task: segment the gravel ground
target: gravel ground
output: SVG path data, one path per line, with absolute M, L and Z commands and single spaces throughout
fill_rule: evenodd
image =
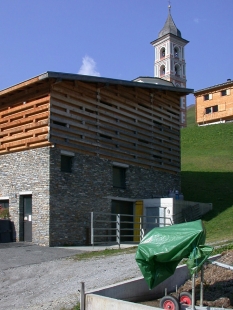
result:
M 8 310 L 43 309 L 69 309 L 76 304 L 79 299 L 80 282 L 85 282 L 85 290 L 87 291 L 119 282 L 135 277 L 142 276 L 134 258 L 136 254 L 122 254 L 103 258 L 96 258 L 79 261 L 75 261 L 72 259 L 62 259 L 5 269 L 0 272 L 0 309 Z
M 71 309 L 79 300 L 79 296 L 80 282 L 85 282 L 85 290 L 88 291 L 140 276 L 142 275 L 135 261 L 135 254 L 118 254 L 113 256 L 99 257 L 79 261 L 75 261 L 72 257 L 66 258 L 60 258 L 70 255 L 69 250 L 43 248 L 28 246 L 23 247 L 16 244 L 13 248 L 4 248 L 4 245 L 0 245 L 0 309 L 8 310 L 43 309 L 53 309 L 57 310 L 66 309 Z M 221 307 L 220 303 L 223 298 L 225 308 L 232 308 L 233 296 L 233 272 L 223 268 L 210 265 L 205 271 L 206 284 L 209 288 L 204 290 L 205 294 L 206 305 L 213 306 L 217 305 Z M 226 264 L 233 265 L 233 251 L 227 251 L 221 257 L 219 261 Z M 188 291 L 191 289 L 189 280 L 180 291 Z M 158 306 L 156 301 L 153 302 L 144 302 L 145 305 Z M 58 260 L 54 257 L 60 257 Z

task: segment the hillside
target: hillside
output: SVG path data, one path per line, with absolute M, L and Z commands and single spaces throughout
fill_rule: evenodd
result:
M 188 127 L 181 130 L 181 173 L 182 191 L 186 200 L 205 202 L 209 202 L 213 203 L 213 211 L 209 212 L 204 218 L 205 224 L 207 231 L 207 241 L 228 239 L 233 240 L 233 176 L 233 123 L 221 124 L 202 127 L 198 127 L 188 121 Z M 188 112 L 188 120 L 192 120 L 193 112 L 192 107 Z
M 195 104 L 191 104 L 193 105 L 189 105 L 187 108 L 187 125 L 188 127 L 193 126 L 197 125 L 196 124 L 195 121 Z

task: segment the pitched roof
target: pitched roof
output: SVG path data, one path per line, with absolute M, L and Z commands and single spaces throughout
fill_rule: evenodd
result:
M 197 94 L 204 92 L 207 92 L 211 90 L 218 89 L 218 88 L 221 89 L 229 87 L 232 87 L 233 85 L 233 81 L 231 79 L 227 79 L 227 82 L 226 82 L 219 84 L 218 84 L 211 86 L 198 90 L 194 91 L 194 95 Z
M 41 74 L 33 78 L 2 90 L 0 90 L 0 97 L 8 94 L 13 91 L 20 91 L 24 88 L 29 87 L 33 87 L 34 84 L 38 83 L 42 83 L 51 79 L 58 81 L 67 80 L 81 81 L 85 82 L 96 83 L 100 83 L 120 85 L 133 87 L 150 88 L 156 89 L 165 90 L 187 94 L 193 93 L 193 89 L 182 88 L 180 87 L 175 87 L 171 82 L 165 82 L 161 79 L 157 79 L 155 83 L 154 78 L 150 78 L 143 80 L 143 84 L 136 80 L 131 81 L 127 80 L 122 80 L 110 78 L 92 76 L 76 74 L 58 72 L 48 71 L 43 74 Z

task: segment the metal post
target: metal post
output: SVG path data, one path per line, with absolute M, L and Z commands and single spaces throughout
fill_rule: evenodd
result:
M 117 232 L 116 239 L 117 243 L 120 249 L 120 214 L 117 214 L 116 217 L 116 234 Z
M 83 282 L 81 282 L 80 298 L 80 310 L 85 310 L 85 283 Z
M 164 227 L 167 226 L 166 223 L 167 225 L 166 220 L 166 209 L 167 209 L 165 206 L 163 214 Z M 160 210 L 159 211 L 160 213 Z
M 94 218 L 93 212 L 91 212 L 91 243 L 94 247 L 94 221 L 93 216 Z
M 195 308 L 195 272 L 192 276 L 192 308 L 190 309 L 194 310 Z
M 140 239 L 140 243 L 143 237 L 142 234 L 143 234 L 142 227 L 142 218 L 141 215 L 139 221 L 140 219 L 139 229 Z
M 201 271 L 201 275 L 200 290 L 200 305 L 202 308 L 203 304 L 203 287 L 204 273 L 203 266 L 202 264 Z

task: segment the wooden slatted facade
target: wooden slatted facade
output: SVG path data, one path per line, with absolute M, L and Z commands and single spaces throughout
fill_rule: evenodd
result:
M 32 148 L 51 145 L 48 138 L 49 126 L 49 113 L 50 97 L 48 85 L 43 84 L 29 89 L 13 90 L 8 93 L 2 92 L 2 97 L 0 91 L 0 154 L 5 154 L 11 152 L 20 151 Z
M 93 82 L 78 80 L 67 80 L 47 79 L 42 81 L 33 79 L 30 83 L 23 83 L 19 86 L 0 93 L 0 154 L 38 147 L 55 145 L 60 148 L 113 160 L 117 160 L 124 163 L 176 173 L 180 170 L 180 139 L 179 135 L 180 119 L 180 92 L 155 88 L 144 88 L 142 83 L 136 83 L 132 86 L 117 84 Z
M 179 117 L 180 113 L 179 102 L 179 95 L 170 91 L 147 89 L 117 85 L 103 85 L 96 83 L 87 83 L 80 81 L 73 82 L 64 82 L 54 85 L 51 90 L 50 113 L 50 142 L 61 148 L 77 152 L 88 154 L 122 162 L 128 164 L 137 165 L 164 171 L 175 172 L 179 171 L 180 167 L 180 141 L 179 132 L 180 128 Z

